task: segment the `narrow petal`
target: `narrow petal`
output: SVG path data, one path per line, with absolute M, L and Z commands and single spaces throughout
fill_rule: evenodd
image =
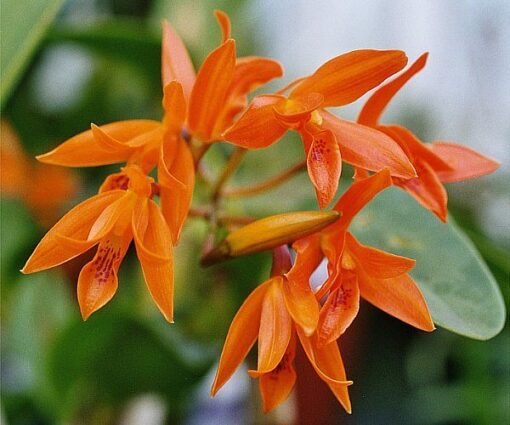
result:
M 452 168 L 448 161 L 445 160 L 428 147 L 430 145 L 422 143 L 411 131 L 403 127 L 396 125 L 385 126 L 379 126 L 378 129 L 388 135 L 399 144 L 413 162 L 419 161 L 426 162 L 436 171 L 451 171 Z
M 317 343 L 317 334 L 310 337 L 306 336 L 303 331 L 297 328 L 297 333 L 303 348 L 308 358 L 314 369 L 322 380 L 327 384 L 337 399 L 348 413 L 351 413 L 351 405 L 348 392 L 348 387 L 353 382 L 346 380 L 346 374 L 338 346 L 336 341 L 330 343 L 321 347 Z
M 296 373 L 293 365 L 295 356 L 296 344 L 296 335 L 293 333 L 288 349 L 280 362 L 275 369 L 259 377 L 259 386 L 263 404 L 263 411 L 266 413 L 274 409 L 287 399 L 293 389 L 296 379 Z
M 339 145 L 343 160 L 357 167 L 376 172 L 385 168 L 389 169 L 392 176 L 407 178 L 415 177 L 416 173 L 411 162 L 402 148 L 390 137 L 379 131 L 363 125 L 341 119 L 325 111 L 321 111 L 321 115 L 323 119 L 322 128 L 329 130 L 334 134 Z
M 229 18 L 227 14 L 224 12 L 220 10 L 214 10 L 214 14 L 217 20 L 221 30 L 222 34 L 222 43 L 226 42 L 230 37 L 231 39 L 231 23 Z
M 183 226 L 188 214 L 192 199 L 195 177 L 195 172 L 193 160 L 191 152 L 186 144 L 182 139 L 179 138 L 174 140 L 177 146 L 175 153 L 175 158 L 169 158 L 166 152 L 166 146 L 173 141 L 165 141 L 162 148 L 158 170 L 158 180 L 160 184 L 160 202 L 163 215 L 171 230 L 173 245 L 177 243 Z M 169 162 L 171 166 L 166 166 Z
M 324 95 L 324 106 L 340 106 L 351 103 L 382 82 L 390 76 L 401 70 L 407 63 L 407 58 L 404 52 L 396 50 L 379 51 L 375 50 L 357 50 L 336 57 L 327 62 L 315 71 L 311 76 L 306 78 L 294 88 L 290 95 L 291 96 L 315 92 Z
M 263 148 L 269 146 L 277 141 L 283 136 L 287 129 L 276 117 L 274 113 L 274 107 L 286 99 L 282 96 L 278 95 L 266 95 L 255 97 L 246 111 L 233 126 L 226 130 L 223 136 L 225 140 L 238 146 L 254 149 Z
M 332 226 L 323 232 L 321 240 L 321 249 L 328 261 L 327 268 L 328 272 L 328 276 L 326 280 L 316 293 L 316 298 L 320 300 L 329 292 L 331 288 L 335 286 L 341 276 L 342 260 L 344 252 L 346 230 L 341 226 Z
M 186 101 L 185 99 L 182 85 L 177 81 L 172 81 L 164 87 L 163 106 L 165 113 L 163 122 L 165 127 L 165 133 L 180 134 L 186 117 Z
M 192 134 L 205 142 L 210 142 L 219 135 L 215 134 L 215 129 L 217 122 L 217 118 L 224 107 L 227 99 L 228 89 L 232 80 L 236 60 L 235 41 L 230 39 L 208 55 L 199 71 L 190 98 L 188 116 L 188 122 L 189 128 Z
M 162 54 L 162 82 L 164 87 L 173 80 L 177 80 L 182 85 L 185 98 L 189 99 L 195 79 L 195 71 L 188 52 L 183 42 L 177 33 L 173 29 L 166 19 L 163 23 Z
M 282 359 L 287 349 L 291 337 L 292 323 L 291 318 L 286 309 L 282 289 L 283 279 L 280 277 L 275 277 L 266 292 L 262 305 L 258 343 L 258 358 L 257 373 L 266 373 L 276 368 Z
M 360 296 L 356 274 L 348 271 L 344 271 L 337 286 L 329 295 L 321 309 L 319 323 L 317 329 L 317 342 L 319 346 L 323 346 L 337 340 L 351 324 L 357 315 L 359 310 L 359 298 Z
M 367 274 L 374 278 L 382 279 L 396 277 L 401 275 L 407 272 L 414 267 L 416 261 L 412 259 L 388 253 L 384 251 L 371 247 L 360 244 L 351 233 L 347 232 L 346 237 L 346 242 L 350 255 L 354 257 L 356 263 L 362 266 Z
M 295 323 L 303 329 L 306 335 L 312 335 L 316 328 L 319 318 L 319 304 L 310 286 L 309 279 L 301 279 L 299 274 L 293 273 L 293 279 L 285 279 L 282 286 L 286 309 L 288 311 Z
M 120 264 L 127 250 L 132 239 L 132 234 L 130 228 L 126 233 L 120 237 L 112 234 L 107 236 L 100 242 L 94 259 L 85 265 L 81 271 L 78 279 L 77 292 L 80 309 L 83 320 L 87 320 L 90 315 L 105 305 L 114 295 L 117 289 L 118 283 L 117 275 Z
M 51 228 L 37 246 L 21 271 L 26 274 L 35 272 L 57 266 L 79 255 L 98 243 L 99 239 L 88 239 L 90 230 L 103 211 L 111 204 L 123 197 L 125 192 L 120 190 L 116 190 L 103 193 L 95 196 L 81 203 L 72 209 L 59 221 Z M 113 223 L 109 222 L 109 228 L 103 228 L 99 234 L 99 238 L 109 231 Z
M 439 178 L 443 183 L 457 182 L 490 174 L 499 168 L 500 164 L 499 162 L 463 145 L 442 141 L 438 141 L 429 145 L 431 150 L 439 156 L 451 166 L 451 170 L 437 172 Z
M 436 172 L 426 163 L 420 163 L 416 165 L 419 176 L 416 178 L 406 180 L 400 179 L 394 179 L 395 185 L 402 187 L 410 194 L 423 206 L 435 214 L 438 218 L 444 222 L 447 220 L 447 193 Z
M 139 202 L 136 207 L 133 216 L 133 221 L 132 225 L 137 255 L 140 261 L 145 281 L 154 301 L 167 321 L 173 324 L 173 294 L 174 290 L 173 269 L 172 241 L 169 229 L 159 208 L 151 199 L 146 202 Z
M 234 318 L 229 329 L 222 352 L 217 372 L 211 390 L 211 395 L 214 396 L 217 392 L 229 379 L 243 361 L 258 337 L 259 331 L 263 300 L 269 287 L 272 283 L 272 278 L 256 288 L 247 298 L 241 306 Z
M 368 274 L 361 272 L 358 277 L 361 296 L 369 302 L 387 313 L 421 330 L 431 331 L 435 329 L 426 302 L 417 286 L 407 273 L 395 278 L 385 279 L 375 279 L 368 276 Z
M 345 193 L 341 197 L 334 207 L 335 210 L 341 212 L 342 216 L 333 226 L 337 227 L 347 228 L 352 220 L 358 212 L 380 192 L 391 185 L 392 183 L 389 171 L 385 169 L 367 178 L 353 183 Z
M 107 137 L 95 138 L 98 132 L 92 129 L 81 133 L 69 139 L 48 153 L 37 156 L 38 161 L 45 163 L 65 166 L 82 167 L 102 165 L 126 161 L 131 153 L 131 149 L 122 145 L 130 140 L 142 134 L 156 129 L 161 124 L 157 121 L 147 120 L 131 120 L 129 121 L 121 121 L 112 123 L 98 127 L 101 134 L 106 133 Z M 119 143 L 107 143 L 112 139 Z
M 338 187 L 341 170 L 342 161 L 339 147 L 332 132 L 328 130 L 325 130 L 312 134 L 312 142 L 307 157 L 307 168 L 310 179 L 315 188 L 317 198 L 320 209 L 324 208 L 331 202 L 335 195 Z
M 424 53 L 405 71 L 388 83 L 377 89 L 369 98 L 365 103 L 360 113 L 357 121 L 362 124 L 369 126 L 375 126 L 383 112 L 391 100 L 395 95 L 410 79 L 424 68 L 426 64 L 428 53 Z
M 288 279 L 299 281 L 307 281 L 321 262 L 324 256 L 320 248 L 320 240 L 321 238 L 319 234 L 312 234 L 312 235 L 298 240 L 293 243 L 292 247 L 296 253 L 296 257 L 292 268 L 286 275 Z

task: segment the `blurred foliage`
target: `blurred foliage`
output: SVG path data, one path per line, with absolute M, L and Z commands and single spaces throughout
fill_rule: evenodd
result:
M 197 386 L 217 357 L 230 322 L 242 300 L 269 272 L 269 257 L 266 253 L 243 258 L 203 270 L 197 261 L 207 229 L 204 223 L 191 219 L 176 250 L 176 325 L 168 326 L 155 310 L 131 253 L 121 268 L 119 293 L 111 303 L 85 323 L 80 320 L 75 299 L 75 278 L 68 269 L 20 277 L 18 270 L 44 232 L 20 203 L 2 198 L 1 234 L 2 336 L 2 408 L 9 424 L 92 423 L 116 423 L 129 401 L 140 394 L 157 393 L 165 402 L 168 423 L 176 424 L 185 417 Z M 51 21 L 62 1 L 2 1 L 2 117 L 11 120 L 30 156 L 47 150 L 69 137 L 88 128 L 91 122 L 102 124 L 124 118 L 160 118 L 160 19 L 166 16 L 183 36 L 197 65 L 221 37 L 211 11 L 218 7 L 229 12 L 240 55 L 256 52 L 248 35 L 257 21 L 246 16 L 245 2 L 204 0 L 193 2 L 160 0 L 67 2 L 50 28 Z M 424 336 L 364 306 L 362 313 L 369 317 L 356 364 L 346 364 L 353 369 L 355 414 L 341 423 L 458 424 L 485 424 L 506 423 L 510 418 L 508 405 L 510 345 L 508 331 L 486 343 L 468 340 L 441 330 Z M 304 173 L 273 191 L 248 199 L 229 199 L 223 206 L 227 213 L 257 216 L 314 207 L 312 186 Z M 302 159 L 302 144 L 291 134 L 280 143 L 247 156 L 232 183 L 233 188 L 264 179 Z M 453 210 L 457 223 L 467 231 L 503 289 L 507 306 L 509 298 L 508 278 L 510 274 L 508 253 L 493 245 L 475 225 L 476 221 L 458 206 Z M 79 170 L 85 180 L 80 200 L 94 193 L 104 177 L 118 166 Z M 215 146 L 208 153 L 206 174 L 214 177 L 227 160 L 230 146 Z M 450 245 L 436 249 L 430 247 L 434 260 L 417 273 L 430 273 Z M 489 325 L 485 330 L 476 329 L 480 338 L 495 328 L 482 313 L 485 300 L 481 294 L 477 319 Z M 461 243 L 444 226 L 434 234 L 452 246 Z M 422 210 L 415 232 L 429 232 L 430 217 Z M 7 6 L 23 9 L 23 22 L 13 18 Z M 444 326 L 453 326 L 445 314 L 459 306 L 450 303 L 442 316 Z M 483 271 L 474 284 L 494 285 Z M 207 195 L 203 185 L 196 188 L 195 199 L 200 202 Z M 42 20 L 39 6 L 50 5 Z M 388 217 L 380 223 L 386 227 L 395 218 Z M 20 48 L 3 51 L 8 42 Z M 80 71 L 70 76 L 67 67 Z M 6 67 L 15 60 L 15 69 Z

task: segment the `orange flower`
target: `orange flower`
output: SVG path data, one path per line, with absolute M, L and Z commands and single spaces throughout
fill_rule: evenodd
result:
M 230 22 L 226 14 L 217 10 L 216 14 L 223 33 L 223 43 L 208 55 L 196 75 L 188 53 L 181 39 L 166 21 L 163 24 L 162 61 L 163 100 L 164 115 L 161 122 L 150 120 L 133 120 L 116 122 L 98 127 L 92 124 L 92 128 L 68 140 L 49 153 L 37 157 L 41 162 L 69 166 L 94 166 L 126 161 L 137 164 L 147 173 L 157 164 L 162 211 L 172 231 L 173 242 L 177 241 L 191 202 L 195 171 L 189 144 L 191 136 L 208 144 L 219 139 L 222 132 L 231 124 L 235 115 L 246 106 L 248 93 L 260 85 L 282 75 L 282 69 L 279 63 L 273 60 L 259 57 L 246 57 L 236 61 L 235 42 L 230 36 Z
M 378 123 L 380 117 L 386 107 L 396 93 L 416 74 L 423 69 L 427 61 L 428 53 L 423 53 L 407 70 L 390 82 L 378 89 L 367 101 L 362 109 L 358 118 L 358 122 L 384 132 L 397 142 L 411 160 L 419 176 L 409 179 L 404 179 L 394 176 L 393 183 L 404 189 L 409 193 L 422 205 L 431 211 L 444 222 L 447 217 L 447 193 L 442 183 L 456 182 L 492 173 L 500 166 L 498 162 L 462 145 L 441 141 L 437 141 L 430 144 L 424 144 L 408 129 L 395 125 L 382 125 Z M 359 171 L 358 177 L 366 176 L 365 172 Z
M 291 266 L 290 256 L 287 247 L 283 246 L 274 250 L 272 277 L 254 290 L 244 302 L 235 316 L 228 332 L 211 392 L 213 396 L 228 380 L 242 362 L 258 338 L 258 355 L 257 370 L 249 370 L 250 377 L 258 378 L 265 413 L 272 410 L 288 397 L 296 381 L 296 374 L 293 364 L 296 347 L 296 334 L 310 362 L 322 380 L 327 384 L 347 412 L 352 412 L 347 388 L 353 381 L 347 381 L 344 367 L 336 341 L 321 346 L 317 345 L 317 338 L 313 333 L 317 323 L 319 306 L 306 280 L 306 286 L 289 278 L 285 273 Z
M 57 266 L 97 246 L 97 251 L 92 261 L 85 265 L 80 273 L 78 281 L 78 299 L 82 316 L 85 320 L 94 312 L 106 304 L 114 295 L 118 287 L 117 272 L 121 262 L 133 238 L 142 268 L 145 280 L 153 299 L 164 316 L 169 322 L 173 322 L 173 273 L 172 240 L 170 232 L 158 206 L 151 198 L 153 179 L 145 175 L 137 165 L 128 165 L 123 170 L 123 176 L 117 175 L 109 179 L 108 185 L 116 178 L 126 190 L 112 188 L 92 197 L 73 208 L 47 233 L 35 249 L 22 270 L 23 273 L 31 273 Z
M 261 148 L 269 146 L 282 137 L 287 130 L 291 129 L 299 132 L 303 141 L 307 157 L 308 173 L 316 191 L 319 206 L 323 208 L 332 200 L 338 187 L 342 160 L 368 170 L 377 171 L 387 167 L 393 175 L 403 178 L 410 178 L 416 175 L 411 163 L 398 145 L 385 135 L 364 126 L 340 119 L 323 109 L 332 106 L 341 106 L 351 103 L 404 67 L 408 60 L 402 51 L 359 50 L 342 55 L 330 60 L 316 70 L 311 76 L 297 80 L 288 87 L 293 87 L 288 97 L 278 94 L 257 96 L 237 122 L 224 133 L 224 138 L 234 144 L 249 148 Z
M 336 340 L 350 325 L 358 313 L 360 296 L 384 311 L 417 328 L 429 331 L 434 329 L 426 303 L 419 289 L 407 273 L 414 265 L 416 261 L 360 244 L 347 229 L 355 216 L 366 204 L 382 190 L 391 185 L 391 178 L 388 170 L 384 170 L 372 176 L 354 183 L 343 195 L 333 208 L 343 214 L 339 220 L 318 233 L 295 242 L 293 246 L 297 253 L 295 268 L 302 273 L 301 279 L 307 280 L 325 256 L 328 260 L 328 278 L 316 294 L 318 300 L 328 293 L 327 301 L 322 305 L 317 331 L 317 341 L 319 345 L 328 344 Z
M 0 193 L 4 196 L 19 199 L 25 203 L 43 227 L 48 227 L 56 222 L 64 204 L 75 195 L 78 189 L 78 178 L 68 170 L 53 166 L 42 164 L 34 164 L 26 155 L 14 130 L 6 121 L 2 120 L 1 125 L 0 165 L 1 173 L 0 181 L 1 181 Z

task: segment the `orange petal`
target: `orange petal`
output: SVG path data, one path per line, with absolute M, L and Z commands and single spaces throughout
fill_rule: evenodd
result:
M 390 170 L 391 175 L 404 178 L 416 177 L 416 173 L 411 162 L 400 146 L 390 137 L 381 132 L 366 126 L 341 119 L 325 111 L 321 111 L 322 120 L 322 128 L 332 131 L 339 145 L 343 160 L 357 167 L 376 172 L 386 168 Z
M 306 78 L 292 90 L 290 97 L 314 92 L 324 95 L 324 106 L 339 106 L 351 103 L 395 73 L 401 70 L 407 63 L 407 58 L 404 52 L 396 50 L 381 51 L 375 50 L 357 50 L 335 57 L 316 70 L 314 74 Z
M 297 328 L 297 333 L 303 348 L 308 358 L 314 369 L 322 380 L 325 381 L 337 399 L 348 413 L 351 413 L 351 405 L 347 387 L 352 384 L 352 381 L 347 381 L 344 367 L 338 346 L 335 341 L 321 347 L 318 346 L 316 333 L 310 337 L 306 336 L 303 331 Z
M 361 295 L 366 300 L 387 313 L 419 329 L 427 331 L 431 331 L 435 329 L 425 301 L 419 289 L 412 279 L 406 274 L 394 278 L 386 279 L 374 279 L 363 272 L 358 273 L 358 279 Z
M 320 209 L 324 208 L 331 202 L 335 195 L 338 187 L 342 163 L 340 151 L 334 135 L 330 130 L 317 132 L 312 134 L 312 142 L 307 157 L 307 168 L 310 179 L 315 188 L 317 198 Z
M 395 184 L 405 189 L 410 194 L 423 206 L 435 214 L 438 218 L 444 222 L 447 220 L 447 193 L 436 172 L 426 163 L 419 163 L 417 166 L 419 177 L 407 180 L 399 179 L 394 179 Z
M 450 165 L 451 170 L 440 171 L 436 172 L 440 180 L 445 183 L 456 182 L 478 177 L 492 173 L 499 168 L 500 164 L 499 162 L 463 145 L 440 141 L 429 144 L 431 150 L 435 153 Z
M 177 80 L 182 85 L 185 98 L 189 99 L 195 79 L 195 73 L 194 68 L 187 50 L 178 34 L 173 29 L 166 19 L 163 23 L 162 54 L 162 82 L 164 87 L 173 80 Z
M 275 78 L 279 77 L 283 74 L 283 70 L 280 64 L 276 61 L 267 58 L 251 56 L 240 58 L 236 61 L 234 72 L 230 86 L 228 90 L 228 98 L 225 106 L 218 119 L 216 127 L 218 132 L 222 132 L 232 125 L 235 117 L 246 108 L 248 93 Z
M 345 270 L 342 274 L 337 287 L 331 292 L 321 309 L 319 323 L 317 329 L 317 342 L 321 347 L 337 340 L 351 324 L 357 315 L 359 310 L 359 298 L 360 296 L 356 274 Z
M 328 261 L 328 277 L 327 279 L 315 294 L 317 299 L 322 299 L 337 282 L 340 277 L 342 261 L 342 256 L 344 252 L 345 240 L 345 230 L 341 227 L 334 227 L 332 226 L 323 232 L 321 240 L 321 248 Z
M 380 192 L 391 185 L 392 183 L 389 171 L 385 169 L 367 178 L 353 183 L 345 193 L 341 197 L 334 207 L 335 210 L 341 212 L 342 214 L 341 218 L 330 227 L 337 226 L 343 228 L 347 228 L 352 220 L 359 211 Z
M 129 228 L 128 231 L 122 236 L 109 235 L 99 243 L 97 251 L 93 260 L 86 264 L 81 271 L 78 279 L 77 292 L 80 309 L 83 320 L 87 320 L 92 314 L 106 304 L 114 295 L 117 289 L 118 284 L 117 273 L 121 262 L 127 250 L 132 239 L 132 234 Z
M 173 141 L 168 140 L 163 144 L 160 159 L 160 163 L 158 169 L 158 180 L 160 184 L 160 202 L 163 215 L 170 228 L 174 245 L 177 243 L 183 226 L 188 214 L 192 199 L 195 177 L 195 173 L 193 160 L 191 152 L 186 144 L 182 139 L 178 138 Z M 177 146 L 175 158 L 168 158 L 166 151 L 166 145 L 174 142 Z M 166 164 L 170 162 L 172 164 L 170 168 Z
M 154 301 L 167 321 L 173 324 L 173 294 L 174 290 L 173 269 L 172 241 L 169 229 L 159 208 L 151 199 L 146 202 L 139 202 L 136 207 L 133 216 L 133 221 L 132 225 L 137 255 L 140 261 L 145 281 Z
M 234 318 L 229 329 L 222 352 L 217 372 L 211 390 L 211 395 L 214 396 L 221 387 L 225 384 L 242 362 L 255 342 L 259 333 L 260 321 L 263 301 L 269 287 L 272 283 L 272 278 L 256 288 L 247 298 L 241 306 Z
M 208 55 L 198 73 L 191 95 L 189 104 L 188 121 L 190 132 L 195 136 L 205 142 L 210 142 L 219 135 L 214 133 L 217 122 L 217 117 L 225 106 L 228 93 L 228 89 L 232 80 L 235 64 L 236 57 L 234 40 L 230 39 Z
M 23 197 L 30 189 L 30 180 L 32 168 L 27 157 L 24 152 L 18 137 L 12 126 L 6 120 L 2 119 L 0 123 L 1 127 L 0 132 L 1 141 L 0 146 L 0 192 L 3 196 L 7 196 L 17 198 Z M 46 189 L 44 194 L 47 195 Z
M 428 145 L 423 143 L 409 130 L 403 127 L 395 125 L 388 126 L 379 126 L 378 129 L 388 135 L 399 144 L 413 162 L 419 161 L 426 162 L 436 171 L 451 171 L 452 169 L 451 165 L 432 150 L 428 148 Z
M 154 130 L 161 125 L 159 122 L 150 120 L 131 120 L 111 123 L 100 127 L 95 126 L 96 130 L 89 130 L 79 134 L 66 141 L 50 152 L 37 156 L 38 160 L 44 163 L 67 166 L 83 167 L 109 164 L 126 161 L 133 150 L 124 144 L 141 134 Z M 97 138 L 98 134 L 107 136 Z
M 246 111 L 233 126 L 226 130 L 223 136 L 225 140 L 238 146 L 254 149 L 267 147 L 274 143 L 283 136 L 287 129 L 276 117 L 274 113 L 274 107 L 286 99 L 282 96 L 278 95 L 266 95 L 255 97 Z
M 266 373 L 274 369 L 280 362 L 287 349 L 291 337 L 292 323 L 291 318 L 286 309 L 282 289 L 283 279 L 280 277 L 274 277 L 266 292 L 262 305 L 258 343 L 258 355 L 257 374 Z
M 186 116 L 186 101 L 185 99 L 182 85 L 176 81 L 172 81 L 164 87 L 163 106 L 165 113 L 163 122 L 165 129 L 165 133 L 170 133 L 173 135 L 180 135 Z
M 259 377 L 259 386 L 263 404 L 263 411 L 266 413 L 274 409 L 287 399 L 293 389 L 296 379 L 296 373 L 293 364 L 295 356 L 296 342 L 295 334 L 293 333 L 288 349 L 280 362 L 275 369 Z
M 231 36 L 231 23 L 229 18 L 227 14 L 224 12 L 220 10 L 214 10 L 214 14 L 217 20 L 221 30 L 222 34 L 222 43 L 223 43 L 228 40 Z
M 355 259 L 357 265 L 363 268 L 368 275 L 374 278 L 384 279 L 399 276 L 407 272 L 414 267 L 416 261 L 408 258 L 388 253 L 384 251 L 371 247 L 360 244 L 351 233 L 347 232 L 346 237 L 346 242 L 349 252 Z
M 312 234 L 312 235 L 298 240 L 293 243 L 292 246 L 296 253 L 296 257 L 292 268 L 286 275 L 288 279 L 299 281 L 307 281 L 321 262 L 324 256 L 320 248 L 320 234 Z
M 111 204 L 123 197 L 125 192 L 120 190 L 116 190 L 103 193 L 95 196 L 81 203 L 68 212 L 64 217 L 51 228 L 37 246 L 21 271 L 24 273 L 31 273 L 57 266 L 79 255 L 98 243 L 98 238 L 92 239 L 88 239 L 90 230 L 103 211 Z M 101 237 L 110 229 L 104 228 L 98 236 Z M 110 228 L 114 224 L 110 222 L 109 224 Z
M 369 98 L 365 103 L 360 113 L 357 121 L 362 124 L 369 126 L 375 126 L 384 110 L 388 104 L 395 95 L 411 78 L 425 67 L 428 55 L 428 53 L 424 53 L 405 71 L 390 82 L 377 89 Z
M 284 279 L 283 286 L 283 292 L 286 308 L 295 323 L 303 329 L 306 335 L 312 335 L 316 328 L 319 318 L 319 305 L 315 296 L 310 287 L 309 279 L 298 279 L 299 274 L 293 273 L 293 279 Z

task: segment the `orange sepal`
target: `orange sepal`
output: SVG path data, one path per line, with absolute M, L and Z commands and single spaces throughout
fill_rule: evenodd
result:
M 416 262 L 415 260 L 393 254 L 371 247 L 363 245 L 357 241 L 351 233 L 346 232 L 346 245 L 350 255 L 355 259 L 356 264 L 361 265 L 368 275 L 374 278 L 382 279 L 396 277 L 401 275 L 407 272 L 413 268 Z
M 237 96 L 241 95 L 245 95 L 260 86 L 270 81 L 283 75 L 283 67 L 278 61 L 269 58 L 253 56 L 248 56 L 237 59 L 229 93 L 232 93 Z
M 223 43 L 228 40 L 231 36 L 231 23 L 229 18 L 227 14 L 221 10 L 214 10 L 214 14 L 220 27 L 222 34 L 222 43 Z
M 339 282 L 331 292 L 321 309 L 319 323 L 317 329 L 317 342 L 319 346 L 323 346 L 337 340 L 351 324 L 357 315 L 359 310 L 359 299 L 360 295 L 357 281 L 357 277 L 355 273 L 348 271 L 343 271 L 339 278 Z
M 118 286 L 118 280 L 117 275 L 120 264 L 127 250 L 132 239 L 132 234 L 130 230 L 120 237 L 112 235 L 108 236 L 99 243 L 97 251 L 93 259 L 83 267 L 79 275 L 77 287 L 77 295 L 81 313 L 83 320 L 87 320 L 90 315 L 105 305 L 114 296 Z
M 186 116 L 186 101 L 185 99 L 182 85 L 176 81 L 172 81 L 164 87 L 164 94 L 162 103 L 165 113 L 163 121 L 163 124 L 165 128 L 165 139 L 167 134 L 174 135 L 180 135 Z
M 436 172 L 426 163 L 421 163 L 417 164 L 419 176 L 416 178 L 406 180 L 398 179 L 394 179 L 395 185 L 402 187 L 411 195 L 423 206 L 432 212 L 443 222 L 447 222 L 447 193 Z
M 325 111 L 320 112 L 323 121 L 322 128 L 329 130 L 334 134 L 339 145 L 343 160 L 357 167 L 376 172 L 388 167 L 393 176 L 405 178 L 415 177 L 416 173 L 412 164 L 407 156 L 400 146 L 390 137 L 379 131 L 366 126 L 349 121 L 341 119 Z
M 432 169 L 436 171 L 451 171 L 452 169 L 451 165 L 428 147 L 429 145 L 422 143 L 409 129 L 396 125 L 385 125 L 383 126 L 377 126 L 378 130 L 384 132 L 399 144 L 413 162 L 427 162 Z
M 81 203 L 72 209 L 51 228 L 39 243 L 21 271 L 26 274 L 35 272 L 57 266 L 85 252 L 97 243 L 114 225 L 113 221 L 107 221 L 108 225 L 97 231 L 95 237 L 89 239 L 89 233 L 94 224 L 106 208 L 122 198 L 126 192 L 121 190 L 114 190 L 97 195 Z
M 301 329 L 296 328 L 301 344 L 308 358 L 314 369 L 322 380 L 327 384 L 337 399 L 348 413 L 351 413 L 351 405 L 348 392 L 348 387 L 353 382 L 346 380 L 346 374 L 338 346 L 336 341 L 332 342 L 321 347 L 317 343 L 317 335 L 315 334 L 308 338 Z
M 395 73 L 401 70 L 407 63 L 407 58 L 404 52 L 396 50 L 381 51 L 375 50 L 357 50 L 335 57 L 321 66 L 310 76 L 301 81 L 292 91 L 290 96 L 312 93 L 321 93 L 324 97 L 324 106 L 340 106 L 351 103 Z
M 342 164 L 342 160 L 339 147 L 332 132 L 327 130 L 312 133 L 312 140 L 307 156 L 307 168 L 310 179 L 315 188 L 317 198 L 320 209 L 324 208 L 331 202 L 335 195 L 338 187 Z
M 172 240 L 169 229 L 159 208 L 152 200 L 144 199 L 137 203 L 133 214 L 132 227 L 137 255 L 141 264 L 145 282 L 154 301 L 167 321 L 173 324 L 173 296 L 174 290 L 173 267 Z
M 258 339 L 258 353 L 257 374 L 263 374 L 275 369 L 282 359 L 287 349 L 291 337 L 292 323 L 291 318 L 285 306 L 285 302 L 282 289 L 283 279 L 280 277 L 274 277 L 266 292 L 262 305 L 260 324 Z
M 338 221 L 331 226 L 333 227 L 347 228 L 354 217 L 363 207 L 379 193 L 386 188 L 392 185 L 392 181 L 388 169 L 385 169 L 365 179 L 354 182 L 349 188 L 341 197 L 333 208 L 343 214 Z
M 225 106 L 227 98 L 228 90 L 232 80 L 236 60 L 235 43 L 234 39 L 229 39 L 219 47 L 209 54 L 199 71 L 190 97 L 188 113 L 188 125 L 191 133 L 200 139 L 204 142 L 211 142 L 220 136 L 216 132 L 217 117 Z
M 296 373 L 293 364 L 295 356 L 296 344 L 296 337 L 294 331 L 293 333 L 288 348 L 282 359 L 275 369 L 259 377 L 259 387 L 263 404 L 263 411 L 266 413 L 274 409 L 287 399 L 293 389 L 296 379 Z
M 163 144 L 161 148 L 160 162 L 158 168 L 158 180 L 160 184 L 160 200 L 162 213 L 171 231 L 173 244 L 177 243 L 191 204 L 195 178 L 195 170 L 191 151 L 183 140 L 179 138 L 175 138 L 172 140 L 166 140 Z M 175 154 L 174 158 L 170 158 L 165 148 L 171 144 L 176 144 L 174 149 Z
M 358 117 L 358 122 L 368 126 L 375 126 L 387 105 L 395 95 L 410 79 L 424 68 L 426 64 L 428 53 L 424 53 L 405 71 L 390 82 L 377 89 L 369 98 L 365 103 Z
M 211 388 L 211 395 L 214 396 L 221 387 L 225 384 L 242 362 L 255 342 L 259 333 L 260 321 L 263 301 L 269 286 L 272 284 L 272 278 L 257 287 L 246 299 L 239 309 L 231 323 L 223 348 L 214 382 Z
M 431 150 L 439 156 L 451 166 L 451 170 L 440 171 L 436 172 L 440 180 L 445 183 L 457 182 L 490 174 L 499 168 L 500 164 L 499 162 L 463 145 L 440 141 L 436 141 L 429 145 Z
M 312 335 L 316 328 L 319 318 L 319 305 L 311 289 L 308 278 L 298 278 L 298 274 L 293 274 L 293 279 L 286 278 L 283 283 L 283 291 L 286 308 L 295 323 L 303 329 L 306 335 Z
M 166 20 L 163 23 L 162 54 L 161 61 L 162 82 L 164 87 L 173 80 L 177 80 L 182 85 L 184 93 L 186 99 L 189 99 L 195 79 L 195 73 L 194 68 L 187 50 L 182 40 Z
M 81 133 L 67 140 L 53 150 L 45 154 L 39 155 L 36 157 L 40 162 L 58 165 L 78 167 L 82 167 L 103 165 L 126 161 L 133 150 L 127 144 L 128 141 L 144 133 L 154 130 L 161 125 L 159 122 L 150 120 L 131 120 L 129 121 L 121 121 L 108 124 Z
M 431 331 L 435 329 L 425 300 L 419 289 L 412 279 L 406 274 L 394 278 L 384 279 L 375 279 L 369 276 L 360 269 L 358 272 L 358 281 L 362 297 L 372 304 L 389 314 L 419 329 L 427 331 Z
M 235 124 L 224 132 L 223 138 L 227 141 L 238 146 L 253 149 L 264 148 L 276 142 L 283 136 L 287 129 L 276 117 L 274 113 L 274 107 L 286 99 L 282 96 L 278 95 L 265 95 L 255 97 L 244 114 L 239 119 Z

